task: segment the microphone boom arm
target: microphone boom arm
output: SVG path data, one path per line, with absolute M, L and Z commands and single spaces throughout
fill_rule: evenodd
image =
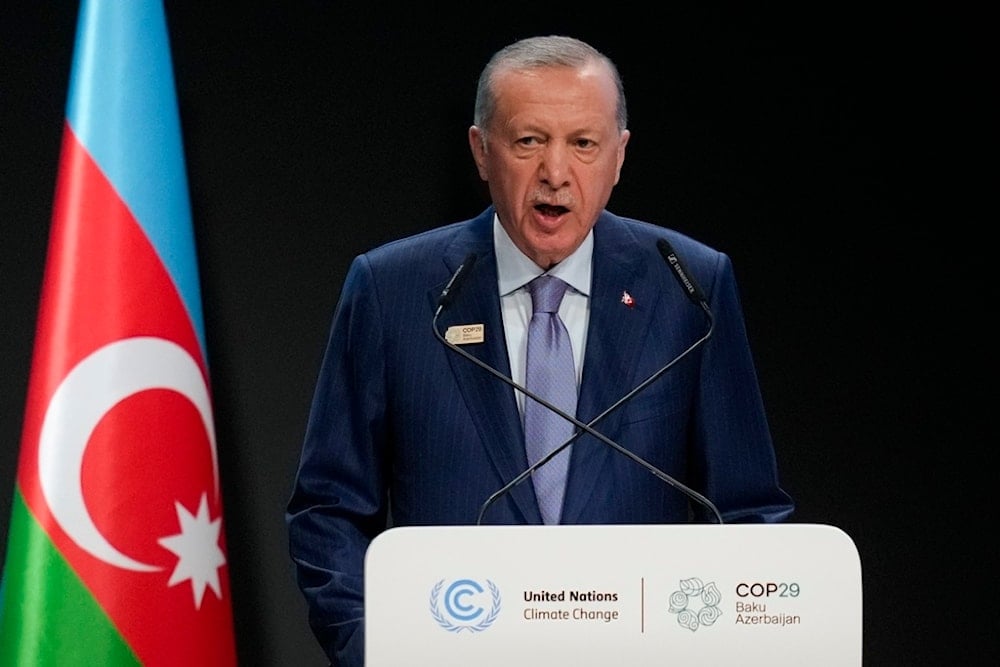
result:
M 708 331 L 679 355 L 655 372 L 588 423 L 568 414 L 525 388 L 513 382 L 503 374 L 446 339 L 440 332 L 437 323 L 442 308 L 438 308 L 431 324 L 435 337 L 448 347 L 484 370 L 573 424 L 579 429 L 567 440 L 544 456 L 487 499 L 480 510 L 476 525 L 480 525 L 486 512 L 493 503 L 527 478 L 530 474 L 560 453 L 585 433 L 590 435 L 637 463 L 659 479 L 713 511 L 719 524 L 723 523 L 720 513 L 711 501 L 701 494 L 668 475 L 638 455 L 617 443 L 593 428 L 598 422 L 648 386 L 708 339 L 712 334 L 715 321 L 709 308 L 702 305 L 711 322 Z
M 592 427 L 648 386 L 708 339 L 714 331 L 714 316 L 700 289 L 693 279 L 688 277 L 669 242 L 662 238 L 657 243 L 657 247 L 666 264 L 671 268 L 688 297 L 706 313 L 709 323 L 707 332 L 686 349 L 586 424 L 553 405 L 448 340 L 440 333 L 437 322 L 441 313 L 454 299 L 458 289 L 465 280 L 476 260 L 474 252 L 467 255 L 451 277 L 438 299 L 438 304 L 431 322 L 434 336 L 446 346 L 503 382 L 576 426 L 578 430 L 568 439 L 521 473 L 488 498 L 481 507 L 476 524 L 481 525 L 484 514 L 493 503 L 578 439 L 583 433 L 587 433 L 644 468 L 653 475 L 711 511 L 719 524 L 723 523 L 721 513 L 708 498 L 675 479 L 641 457 L 620 445 Z

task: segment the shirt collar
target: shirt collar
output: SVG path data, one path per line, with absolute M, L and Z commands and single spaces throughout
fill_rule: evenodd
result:
M 517 248 L 499 221 L 498 216 L 494 215 L 493 230 L 494 247 L 497 260 L 499 291 L 501 296 L 505 296 L 515 291 L 545 272 Z M 583 295 L 588 296 L 591 282 L 593 243 L 593 230 L 592 228 L 579 247 L 572 254 L 552 268 L 548 273 L 559 278 Z

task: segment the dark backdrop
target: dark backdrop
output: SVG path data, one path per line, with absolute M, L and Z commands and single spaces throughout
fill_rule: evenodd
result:
M 984 538 L 996 517 L 993 443 L 975 422 L 974 397 L 985 390 L 987 312 L 976 297 L 985 293 L 985 244 L 973 223 L 991 223 L 977 202 L 996 174 L 975 167 L 985 145 L 985 91 L 996 88 L 995 70 L 985 79 L 979 17 L 839 4 L 630 10 L 618 6 L 586 11 L 506 3 L 458 13 L 397 3 L 352 9 L 339 2 L 302 1 L 278 3 L 167 3 L 200 264 L 224 490 L 226 528 L 241 662 L 248 665 L 321 665 L 287 556 L 283 516 L 332 309 L 351 256 L 386 240 L 470 216 L 487 204 L 466 144 L 476 77 L 491 52 L 515 38 L 538 33 L 569 33 L 589 40 L 618 62 L 629 96 L 632 138 L 611 210 L 679 229 L 729 253 L 734 259 L 784 482 L 798 503 L 796 521 L 835 524 L 857 543 L 863 566 L 866 663 L 873 665 L 990 664 L 996 659 L 995 548 Z M 4 549 L 76 22 L 75 2 L 3 3 L 0 13 L 0 218 L 3 232 L 0 247 L 0 552 Z

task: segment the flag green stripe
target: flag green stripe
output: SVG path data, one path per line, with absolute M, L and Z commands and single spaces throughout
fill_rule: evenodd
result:
M 0 585 L 0 667 L 30 665 L 34 667 L 53 666 L 103 666 L 140 665 L 139 661 L 105 613 L 31 515 L 18 488 L 14 495 L 3 581 Z

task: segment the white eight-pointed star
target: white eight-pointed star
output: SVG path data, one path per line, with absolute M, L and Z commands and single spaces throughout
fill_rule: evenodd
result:
M 218 544 L 221 526 L 221 516 L 212 522 L 209 517 L 206 494 L 202 494 L 197 515 L 193 515 L 178 502 L 175 503 L 181 531 L 179 534 L 158 539 L 160 544 L 178 556 L 178 561 L 167 586 L 173 586 L 186 580 L 191 580 L 194 597 L 195 607 L 200 608 L 206 587 L 210 587 L 221 600 L 222 595 L 218 570 L 226 561 L 225 556 Z

